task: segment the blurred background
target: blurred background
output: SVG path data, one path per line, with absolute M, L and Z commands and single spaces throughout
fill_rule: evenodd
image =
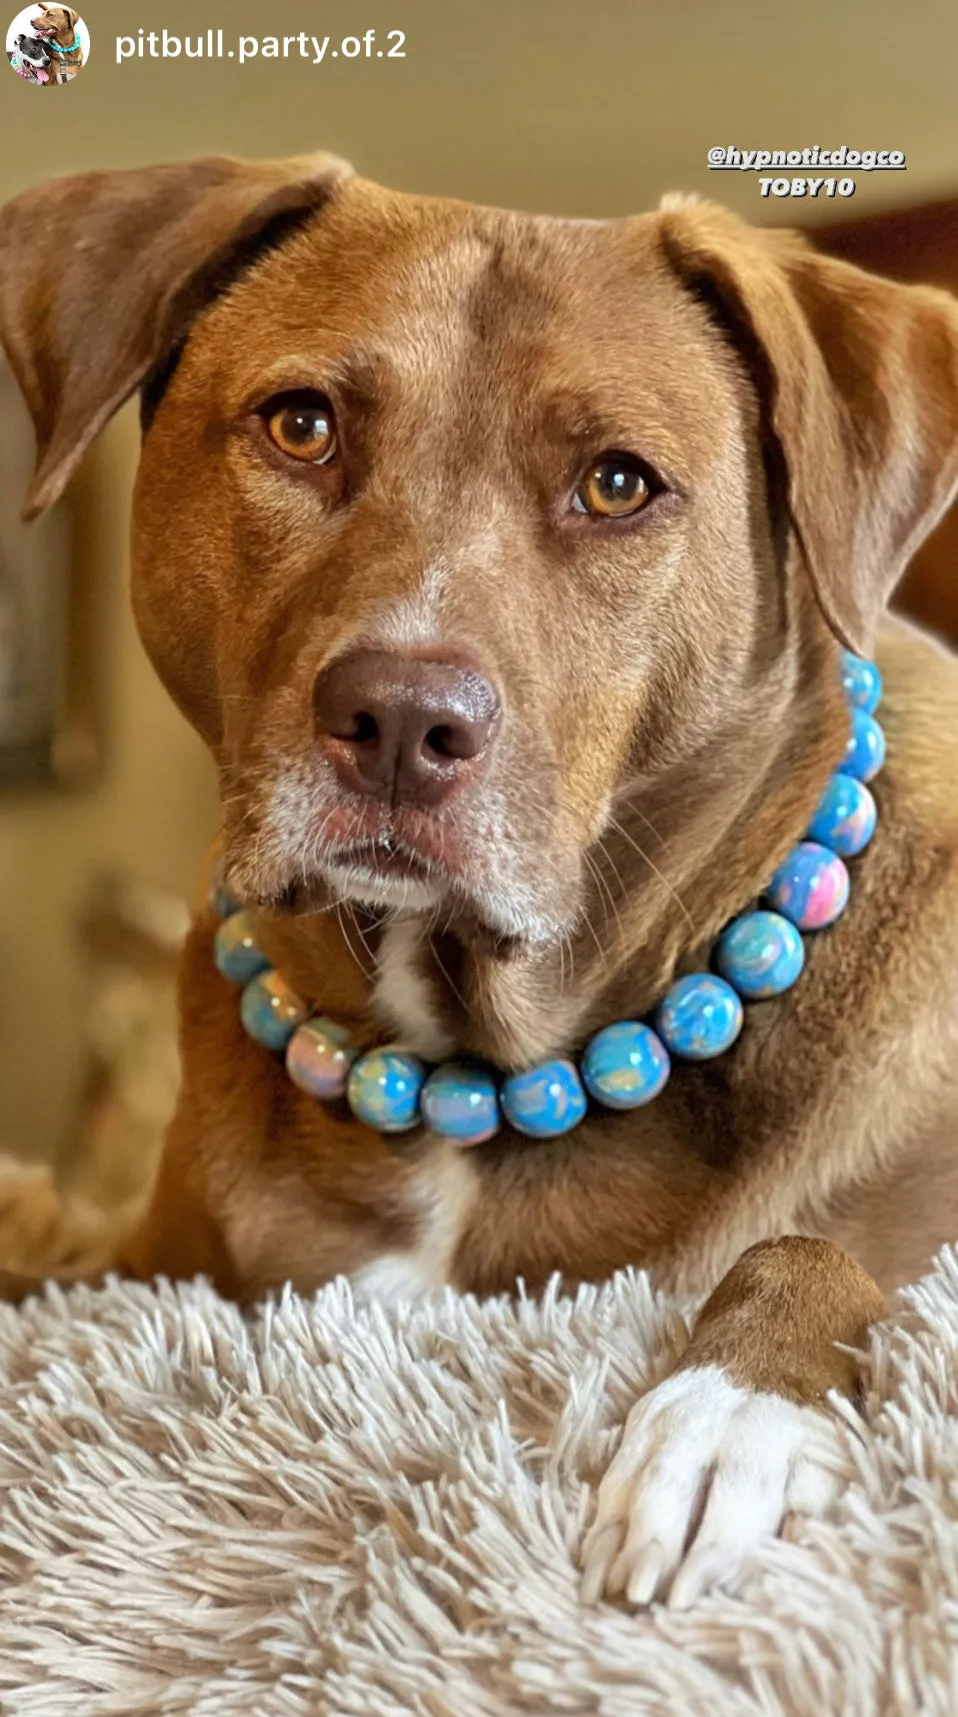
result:
M 81 8 L 91 45 L 89 64 L 69 87 L 44 90 L 0 70 L 0 201 L 53 175 L 219 152 L 265 157 L 327 147 L 391 186 L 570 215 L 611 216 L 648 207 L 673 188 L 714 196 L 758 222 L 815 226 L 818 242 L 882 271 L 958 287 L 958 137 L 955 72 L 958 22 L 953 0 L 872 0 L 867 7 L 674 0 L 666 7 L 623 0 L 352 0 L 279 7 L 264 0 L 160 0 L 160 5 L 89 0 Z M 8 379 L 0 370 L 0 961 L 0 1150 L 53 1162 L 106 1197 L 122 1197 L 151 1156 L 175 1088 L 172 970 L 194 872 L 217 823 L 214 775 L 203 751 L 154 680 L 131 626 L 126 592 L 128 505 L 137 455 L 136 411 L 128 406 L 100 440 L 56 514 L 27 531 L 16 517 L 32 459 L 32 435 Z M 116 37 L 144 29 L 184 36 L 222 27 L 227 38 L 304 30 L 321 37 L 403 30 L 404 58 L 248 61 L 132 58 L 116 64 Z M 812 144 L 905 151 L 907 172 L 855 174 L 855 195 L 843 200 L 761 200 L 756 174 L 706 171 L 708 147 L 801 149 Z M 901 600 L 929 623 L 958 638 L 958 521 L 952 515 L 910 575 Z

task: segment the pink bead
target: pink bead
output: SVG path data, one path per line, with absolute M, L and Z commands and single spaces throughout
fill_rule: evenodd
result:
M 812 841 L 805 841 L 798 844 L 774 874 L 766 895 L 769 905 L 793 923 L 798 929 L 807 931 L 824 928 L 834 922 L 844 910 L 849 896 L 849 876 L 842 859 L 824 846 Z
M 318 1099 L 328 1101 L 344 1096 L 350 1069 L 357 1052 L 341 1042 L 335 1042 L 325 1021 L 309 1020 L 298 1028 L 290 1040 L 286 1052 L 286 1067 L 291 1079 L 301 1089 Z

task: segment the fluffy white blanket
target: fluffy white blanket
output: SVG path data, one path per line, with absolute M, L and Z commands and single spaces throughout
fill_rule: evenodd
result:
M 516 1717 L 542 1713 L 850 1717 L 958 1713 L 958 1251 L 948 1250 L 872 1341 L 865 1442 L 848 1437 L 848 1483 L 834 1520 L 803 1526 L 797 1542 L 769 1544 L 740 1598 L 713 1596 L 687 1615 L 580 1607 L 577 1551 L 600 1478 L 635 1392 L 666 1369 L 690 1308 L 653 1297 L 644 1277 L 627 1271 L 600 1289 L 513 1304 L 442 1296 L 395 1313 L 355 1307 L 342 1281 L 308 1301 L 291 1294 L 247 1319 L 202 1283 L 155 1290 L 119 1283 L 0 1309 L 0 1710 L 18 1717 L 114 1714 L 285 1717 Z

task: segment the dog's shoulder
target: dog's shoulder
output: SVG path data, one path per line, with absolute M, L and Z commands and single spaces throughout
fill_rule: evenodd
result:
M 878 829 L 867 851 L 849 862 L 852 884 L 851 908 L 834 935 L 813 949 L 808 980 L 797 999 L 799 1006 L 821 1004 L 823 1035 L 833 1044 L 848 1022 L 866 1039 L 887 1029 L 900 1040 L 906 1025 L 958 983 L 958 658 L 932 635 L 894 615 L 882 625 L 875 656 L 884 679 L 884 695 L 877 713 L 888 747 L 884 766 L 871 786 L 878 808 Z
M 890 617 L 882 629 L 875 655 L 886 685 L 878 716 L 887 741 L 887 763 L 872 786 L 879 811 L 878 831 L 871 848 L 855 865 L 862 932 L 866 943 L 873 934 L 894 949 L 894 964 L 910 956 L 913 967 L 924 970 L 933 951 L 936 976 L 947 984 L 958 974 L 958 658 L 933 636 L 899 617 Z M 886 970 L 882 982 L 886 990 L 893 974 Z
M 875 656 L 885 681 L 885 693 L 879 716 L 888 744 L 889 766 L 886 777 L 894 784 L 895 796 L 914 821 L 914 828 L 935 836 L 937 843 L 958 845 L 958 657 L 933 635 L 898 616 L 888 616 L 881 630 Z

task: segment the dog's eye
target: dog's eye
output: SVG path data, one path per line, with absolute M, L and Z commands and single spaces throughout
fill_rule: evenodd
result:
M 582 479 L 573 496 L 573 508 L 580 512 L 607 518 L 621 518 L 637 513 L 648 503 L 654 491 L 640 461 L 630 454 L 613 452 L 604 455 L 591 466 Z
M 304 463 L 328 464 L 337 452 L 337 438 L 332 408 L 324 396 L 304 394 L 270 401 L 263 414 L 266 430 L 275 446 L 288 456 Z

